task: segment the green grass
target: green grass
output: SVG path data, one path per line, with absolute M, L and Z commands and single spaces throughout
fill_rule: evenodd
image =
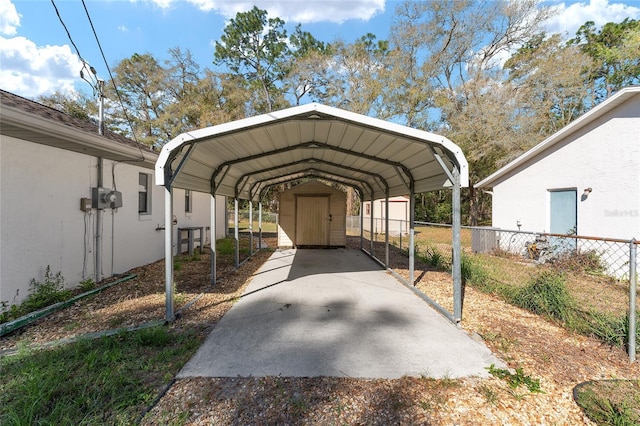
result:
M 200 338 L 193 333 L 183 332 L 179 334 L 164 327 L 155 327 L 133 332 L 92 340 L 84 340 L 47 350 L 24 351 L 18 354 L 0 359 L 0 425 L 57 424 L 79 425 L 100 424 L 128 425 L 134 423 L 157 396 L 161 388 L 170 381 L 195 351 L 200 343 Z
M 576 306 L 575 302 L 567 289 L 566 280 L 564 275 L 555 271 L 549 270 L 545 270 L 532 277 L 526 286 L 516 291 L 511 297 L 511 302 L 516 305 L 537 314 L 569 323 L 574 314 Z
M 277 232 L 277 226 L 275 222 L 264 222 L 263 220 L 262 227 L 262 233 L 268 232 L 272 233 L 273 232 Z M 240 219 L 238 225 L 240 232 L 249 232 L 249 223 L 248 219 Z M 259 223 L 255 218 L 258 218 L 256 213 L 253 221 L 253 231 L 255 236 L 259 231 Z M 232 220 L 231 220 L 228 225 L 229 228 L 234 228 L 234 224 Z
M 576 387 L 575 392 L 576 403 L 582 408 L 587 416 L 594 422 L 599 425 L 608 425 L 631 426 L 640 424 L 640 381 L 636 380 L 603 380 L 584 383 Z

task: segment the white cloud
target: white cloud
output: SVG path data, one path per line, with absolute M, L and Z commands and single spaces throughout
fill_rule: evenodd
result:
M 0 79 L 3 89 L 26 97 L 34 97 L 55 92 L 57 90 L 64 91 L 73 90 L 74 84 L 78 79 L 82 65 L 76 55 L 72 53 L 68 46 L 37 46 L 31 41 L 23 37 L 6 38 L 0 37 Z
M 128 26 L 127 28 L 125 25 L 120 25 L 116 28 L 120 31 L 123 32 L 129 32 Z
M 579 28 L 587 21 L 594 21 L 597 29 L 609 22 L 622 22 L 625 18 L 640 19 L 640 7 L 636 7 L 631 5 L 605 0 L 589 0 L 589 2 L 577 2 L 569 4 L 566 2 L 557 3 L 555 12 L 546 24 L 546 29 L 548 33 L 558 33 L 567 35 L 572 38 Z
M 18 14 L 14 4 L 12 4 L 10 0 L 0 0 L 0 34 L 11 36 L 17 34 L 17 29 L 20 25 L 20 15 Z
M 251 10 L 254 5 L 263 10 L 267 11 L 271 17 L 278 17 L 289 23 L 303 23 L 326 22 L 340 23 L 350 20 L 360 20 L 367 21 L 377 14 L 385 12 L 385 0 L 352 0 L 348 1 L 338 0 L 299 0 L 295 1 L 257 0 L 253 2 L 246 1 L 210 0 L 187 0 L 201 10 L 206 11 L 214 11 L 222 15 L 226 18 L 232 18 L 239 12 L 245 12 Z M 158 6 L 165 9 L 170 8 L 172 3 L 179 0 L 150 0 Z

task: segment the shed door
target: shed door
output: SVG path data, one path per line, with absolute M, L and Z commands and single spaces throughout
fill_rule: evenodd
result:
M 329 228 L 328 224 L 329 212 L 329 196 L 298 196 L 296 199 L 296 246 L 327 246 L 329 241 Z
M 552 191 L 550 194 L 550 233 L 559 234 L 575 234 L 577 231 L 577 194 L 576 190 L 562 190 L 560 191 Z M 555 237 L 551 239 L 551 244 L 555 252 L 570 250 L 575 248 L 576 239 L 571 239 Z

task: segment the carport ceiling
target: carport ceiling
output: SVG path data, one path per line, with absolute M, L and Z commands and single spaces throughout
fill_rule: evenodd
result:
M 462 187 L 468 186 L 468 166 L 461 149 L 446 137 L 315 103 L 304 105 L 181 134 L 164 146 L 156 164 L 156 183 L 167 187 L 187 189 L 242 199 L 257 200 L 262 190 L 272 185 L 306 176 L 324 177 L 357 188 L 367 200 L 437 190 L 451 186 L 450 175 L 455 167 L 460 173 L 460 183 Z

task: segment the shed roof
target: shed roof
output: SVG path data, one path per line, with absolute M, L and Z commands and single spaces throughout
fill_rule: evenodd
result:
M 275 184 L 308 176 L 318 177 L 343 183 L 360 190 L 365 199 L 374 199 L 437 190 L 451 185 L 450 176 L 455 167 L 459 172 L 461 186 L 468 187 L 468 164 L 460 148 L 446 137 L 316 103 L 312 103 L 181 134 L 164 146 L 156 164 L 156 184 L 243 199 L 258 200 L 263 189 Z
M 512 172 L 536 160 L 540 156 L 550 149 L 570 136 L 578 132 L 586 126 L 635 96 L 640 96 L 640 86 L 635 86 L 622 89 L 608 99 L 581 116 L 546 139 L 489 176 L 473 186 L 477 188 L 491 187 L 501 182 L 509 177 Z

